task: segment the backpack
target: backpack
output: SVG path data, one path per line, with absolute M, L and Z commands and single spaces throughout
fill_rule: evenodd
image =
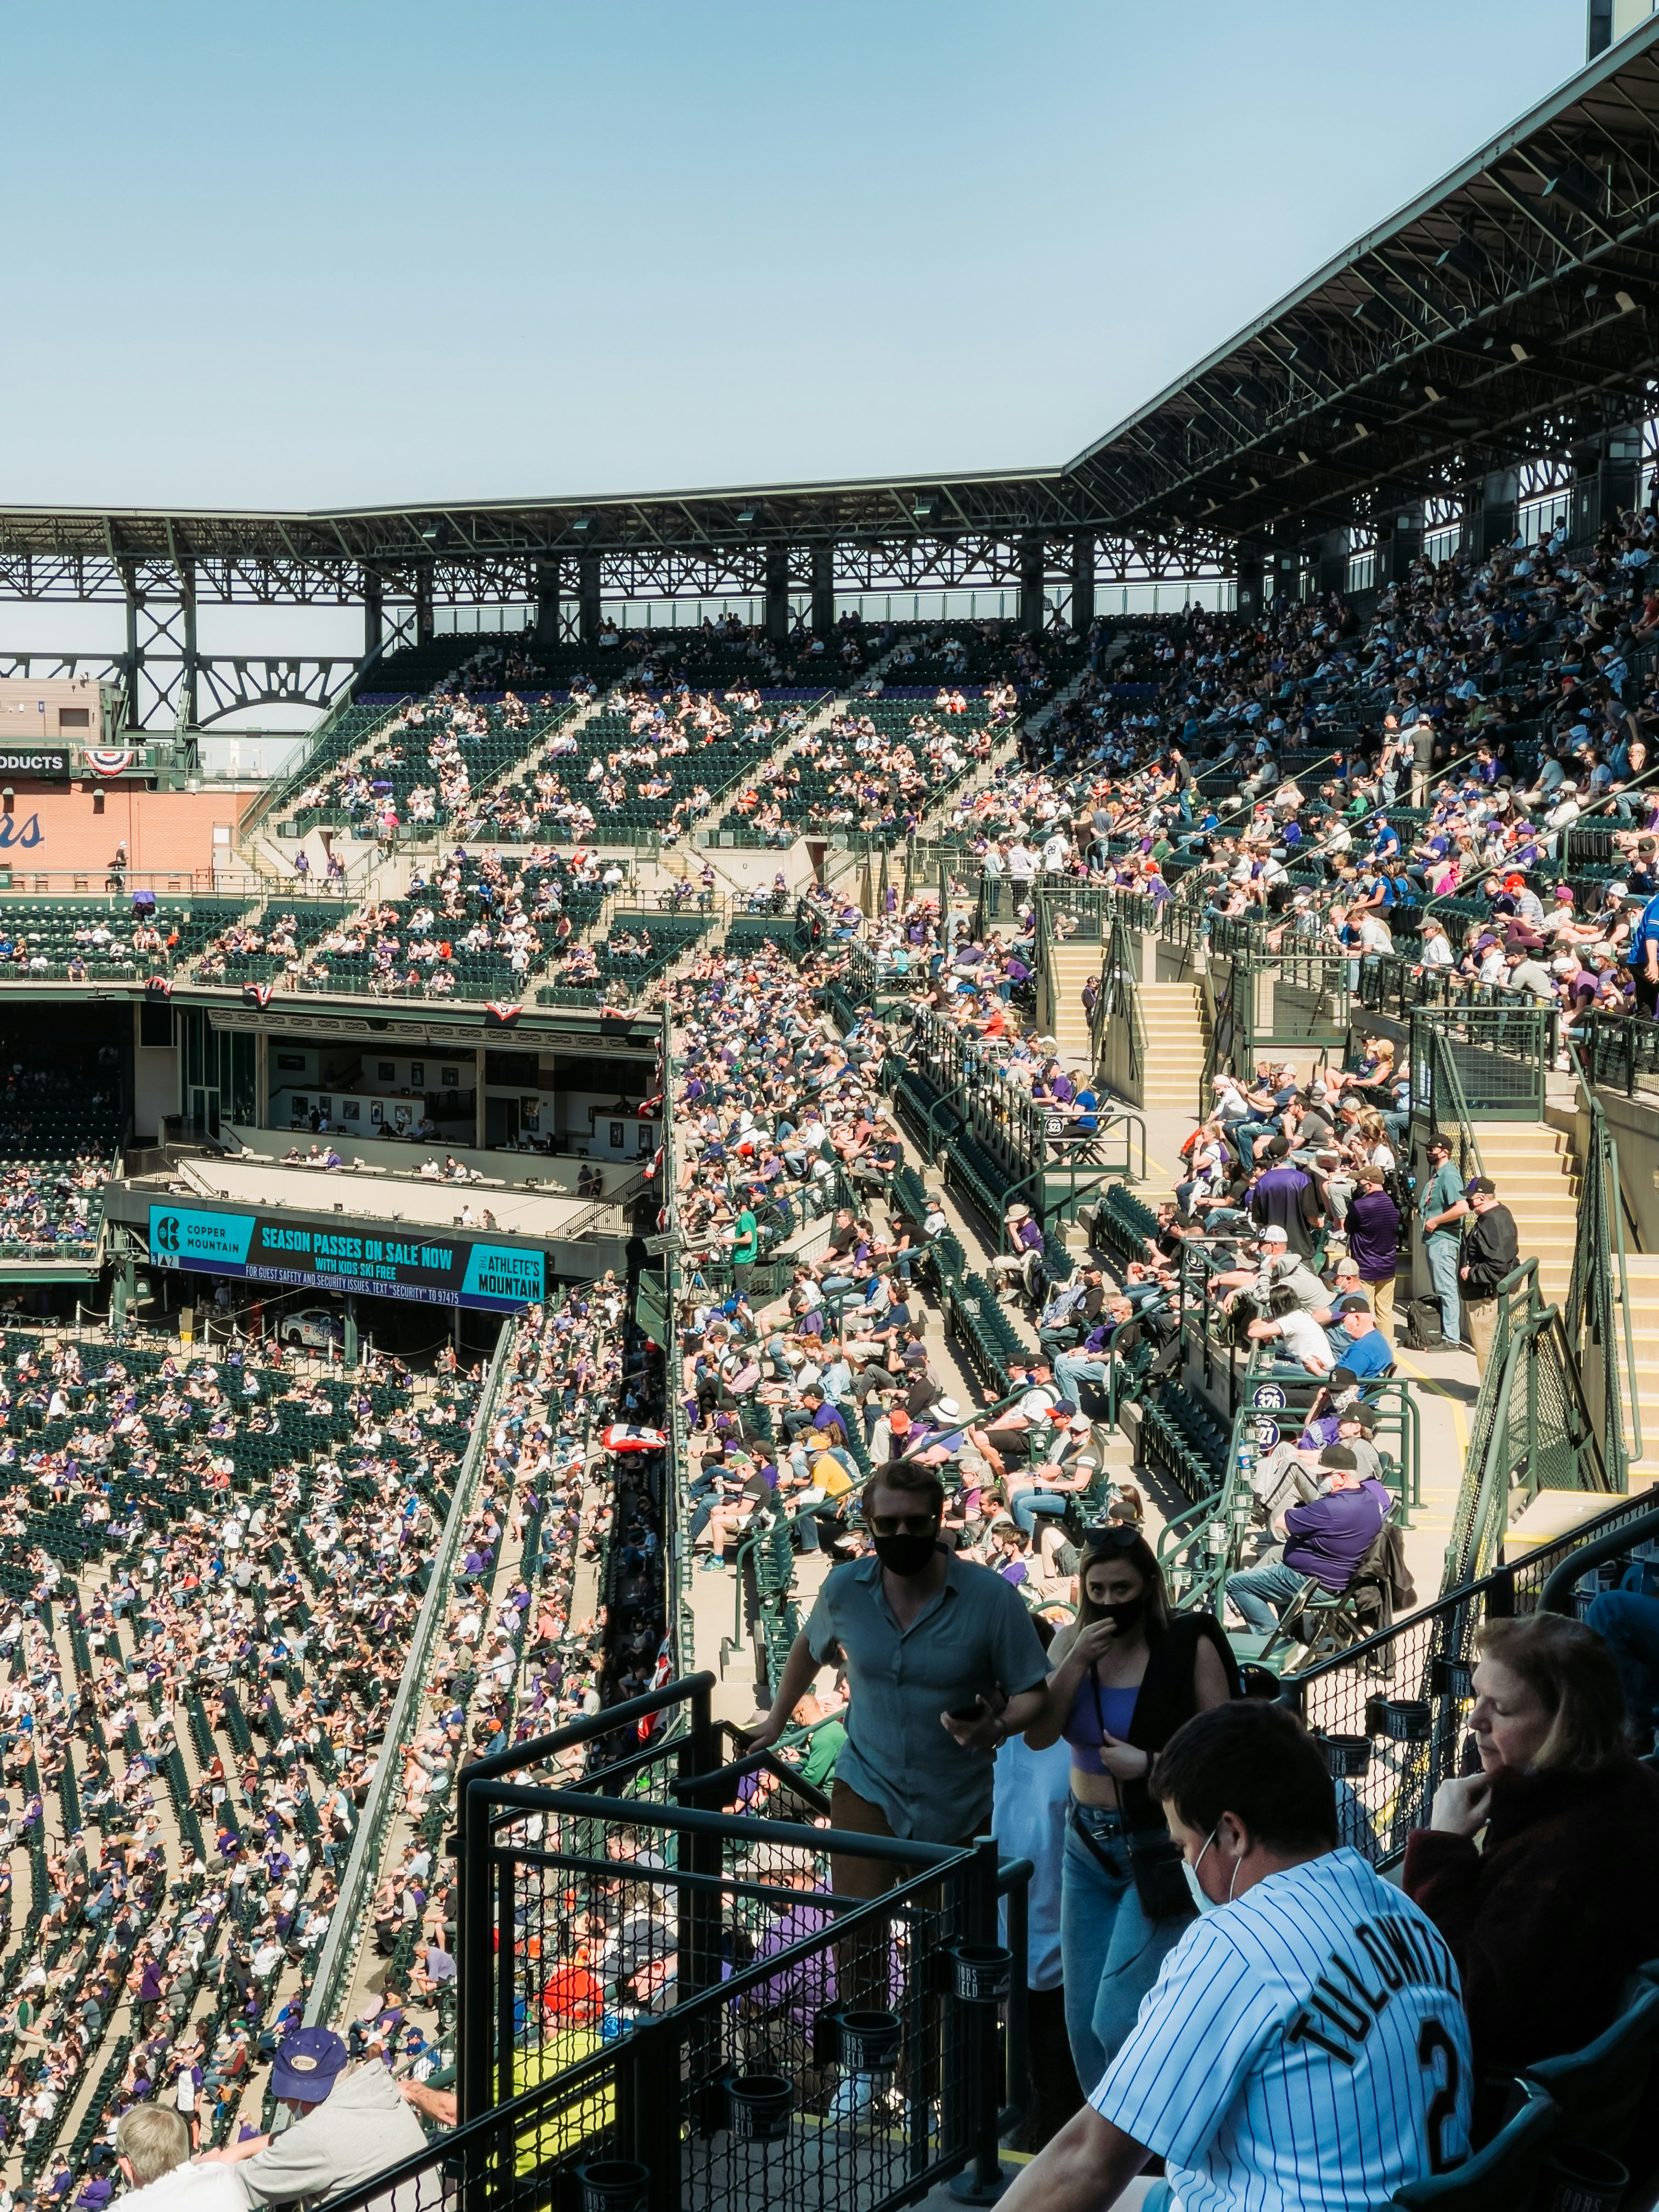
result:
M 1437 1298 L 1425 1297 L 1404 1301 L 1401 1341 L 1405 1349 L 1417 1352 L 1447 1349 L 1442 1329 L 1441 1309 Z

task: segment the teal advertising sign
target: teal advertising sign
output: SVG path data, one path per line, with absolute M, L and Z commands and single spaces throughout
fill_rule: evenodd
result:
M 151 1203 L 148 1234 L 151 1259 L 157 1264 L 298 1287 L 327 1289 L 491 1310 L 514 1310 L 543 1299 L 545 1292 L 545 1257 L 540 1251 L 425 1234 L 368 1234 L 362 1224 L 336 1231 L 299 1225 L 281 1218 L 226 1208 Z

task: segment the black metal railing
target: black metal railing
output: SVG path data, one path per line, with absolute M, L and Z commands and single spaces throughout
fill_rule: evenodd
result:
M 430 2148 L 343 2199 L 395 2212 L 436 2212 L 439 2203 L 628 2205 L 632 2212 L 706 2212 L 777 2198 L 841 2212 L 884 2212 L 971 2165 L 987 2191 L 997 2180 L 996 2142 L 1018 2118 L 1004 2089 L 1025 2079 L 1024 1958 L 1027 1862 L 1001 1863 L 989 1838 L 960 1847 L 855 1834 L 819 1826 L 828 1805 L 776 1752 L 735 1753 L 710 1715 L 713 1675 L 703 1673 L 466 1768 L 460 1776 L 459 2125 Z M 890 1884 L 873 1899 L 836 1893 L 835 1874 L 852 1862 L 880 1868 Z M 998 1946 L 998 1904 L 1006 1899 L 1009 1948 Z
M 1626 1488 L 1629 1464 L 1643 1454 L 1642 1432 L 1629 1289 L 1625 1215 L 1618 1148 L 1605 1114 L 1571 1044 L 1568 1057 L 1577 1078 L 1581 1110 L 1587 1122 L 1574 1255 L 1564 1316 L 1566 1337 L 1584 1380 L 1593 1416 L 1599 1420 L 1606 1467 L 1612 1488 Z
M 1626 1097 L 1635 1097 L 1640 1077 L 1659 1078 L 1659 1024 L 1644 1016 L 1621 1016 L 1589 1009 L 1573 1023 L 1573 1032 L 1589 1082 L 1621 1091 Z
M 1484 1577 L 1499 1557 L 1510 1519 L 1543 1489 L 1607 1492 L 1620 1486 L 1609 1470 L 1585 1399 L 1580 1371 L 1557 1307 L 1544 1301 L 1538 1287 L 1536 1259 L 1526 1259 L 1497 1286 L 1495 1329 L 1472 1420 L 1469 1446 L 1446 1559 L 1443 1588 L 1449 1590 Z
M 1385 1863 L 1400 1856 L 1411 1830 L 1426 1826 L 1436 1789 L 1460 1771 L 1468 1729 L 1476 1633 L 1488 1620 L 1531 1613 L 1545 1604 L 1565 1610 L 1580 1578 L 1659 1535 L 1659 1516 L 1645 1497 L 1621 1499 L 1594 1521 L 1528 1551 L 1526 1556 L 1448 1592 L 1437 1603 L 1340 1654 L 1285 1680 L 1282 1691 L 1325 1744 L 1337 1785 L 1345 1839 Z

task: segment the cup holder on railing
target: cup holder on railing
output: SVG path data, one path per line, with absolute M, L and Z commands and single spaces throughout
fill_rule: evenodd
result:
M 795 2097 L 793 2081 L 776 2073 L 756 2073 L 733 2075 L 726 2082 L 728 2122 L 733 2136 L 750 2141 L 775 2141 L 787 2137 Z

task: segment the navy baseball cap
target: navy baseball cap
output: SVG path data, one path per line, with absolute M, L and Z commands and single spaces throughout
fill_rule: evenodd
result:
M 326 2099 L 347 2061 L 347 2048 L 342 2038 L 332 2030 L 322 2027 L 300 2027 L 285 2037 L 273 2063 L 270 2090 L 276 2098 L 317 2103 Z

